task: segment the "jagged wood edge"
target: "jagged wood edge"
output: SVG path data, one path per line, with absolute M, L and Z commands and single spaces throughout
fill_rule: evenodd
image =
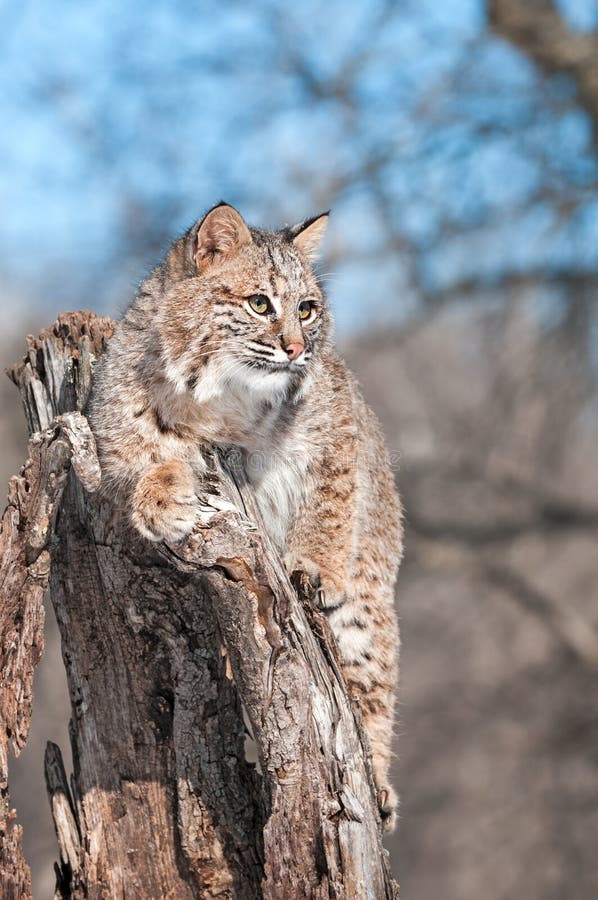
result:
M 8 746 L 17 756 L 25 746 L 30 726 L 34 672 L 43 652 L 44 607 L 42 602 L 49 582 L 54 524 L 71 463 L 89 488 L 96 486 L 99 475 L 95 445 L 86 420 L 77 412 L 56 418 L 51 428 L 33 434 L 28 443 L 28 457 L 19 475 L 11 478 L 8 491 L 8 501 L 2 517 L 0 533 L 0 791 L 2 806 L 0 810 L 0 896 L 28 898 L 31 894 L 30 872 L 22 854 L 22 827 L 16 824 L 16 813 L 11 809 L 8 788 Z

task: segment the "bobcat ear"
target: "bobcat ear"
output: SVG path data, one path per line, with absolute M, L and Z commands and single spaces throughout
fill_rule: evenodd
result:
M 330 211 L 326 211 L 299 224 L 289 229 L 288 230 L 289 237 L 292 242 L 299 250 L 310 258 L 314 258 L 317 254 L 319 245 L 324 236 L 327 227 Z
M 198 228 L 193 255 L 194 261 L 201 272 L 219 255 L 225 255 L 253 241 L 248 227 L 239 212 L 233 207 L 225 203 L 221 203 L 208 212 L 201 222 Z

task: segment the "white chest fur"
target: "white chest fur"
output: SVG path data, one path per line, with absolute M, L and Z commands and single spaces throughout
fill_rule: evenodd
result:
M 236 445 L 244 449 L 247 475 L 255 490 L 258 504 L 267 530 L 274 543 L 283 551 L 288 532 L 305 491 L 309 466 L 314 450 L 303 430 L 287 423 L 281 414 L 289 378 L 288 373 L 276 373 L 266 376 L 237 365 L 231 372 L 219 358 L 212 364 L 208 365 L 194 391 L 192 414 L 199 442 Z
M 309 463 L 311 456 L 306 445 L 300 440 L 281 441 L 276 449 L 257 451 L 247 454 L 246 463 L 247 475 L 255 489 L 257 502 L 267 531 L 274 543 L 283 551 L 288 532 L 302 499 L 306 486 Z

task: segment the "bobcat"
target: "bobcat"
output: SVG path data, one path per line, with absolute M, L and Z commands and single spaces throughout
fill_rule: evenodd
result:
M 311 264 L 329 221 L 327 213 L 275 232 L 249 227 L 234 207 L 220 203 L 181 237 L 144 283 L 118 327 L 97 368 L 90 417 L 98 445 L 104 485 L 128 510 L 132 523 L 148 540 L 180 541 L 210 509 L 202 488 L 203 448 L 220 445 L 239 447 L 268 533 L 283 554 L 289 571 L 299 566 L 318 573 L 321 580 L 320 602 L 337 639 L 349 688 L 359 697 L 372 747 L 373 764 L 382 818 L 387 831 L 394 826 L 396 798 L 388 782 L 399 649 L 398 625 L 393 606 L 393 588 L 402 551 L 401 510 L 381 432 L 356 383 L 333 349 L 331 313 Z

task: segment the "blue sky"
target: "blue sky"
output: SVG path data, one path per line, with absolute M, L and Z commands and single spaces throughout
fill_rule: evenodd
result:
M 254 224 L 278 225 L 333 206 L 326 270 L 341 330 L 410 315 L 424 290 L 433 292 L 468 277 L 494 283 L 507 271 L 594 269 L 598 234 L 597 169 L 587 117 L 576 107 L 571 85 L 563 79 L 546 80 L 516 50 L 486 33 L 484 4 L 473 0 L 408 0 L 387 6 L 373 2 L 308 2 L 291 7 L 278 3 L 161 3 L 139 6 L 108 0 L 90 2 L 5 2 L 0 11 L 0 207 L 0 286 L 5 304 L 63 307 L 86 306 L 111 312 L 122 307 L 169 240 L 221 197 L 235 203 Z M 574 27 L 591 28 L 597 23 L 596 4 L 587 0 L 559 0 Z

